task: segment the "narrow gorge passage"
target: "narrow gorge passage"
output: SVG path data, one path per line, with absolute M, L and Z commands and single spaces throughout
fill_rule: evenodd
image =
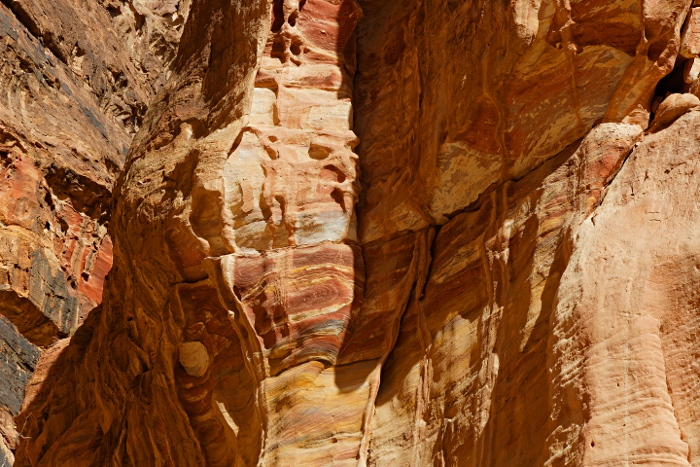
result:
M 14 421 L 17 432 L 8 450 L 16 466 L 354 466 L 696 466 L 700 460 L 698 396 L 697 218 L 698 74 L 700 19 L 692 0 L 614 1 L 282 0 L 98 1 L 128 60 L 125 72 L 110 73 L 119 92 L 93 95 L 106 122 L 122 125 L 110 141 L 132 140 L 126 160 L 109 167 L 109 237 L 114 262 L 100 300 L 68 338 L 40 343 L 42 354 L 27 351 L 22 365 L 37 365 L 21 411 Z M 113 104 L 129 95 L 132 74 L 149 93 L 148 111 L 124 114 Z M 65 54 L 51 42 L 75 80 L 92 84 L 87 51 Z M 35 179 L 56 187 L 61 176 L 38 163 Z M 101 195 L 88 203 L 73 193 L 72 208 L 89 216 Z M 11 11 L 47 12 L 24 0 Z M 32 376 L 20 373 L 13 394 Z M 59 323 L 45 312 L 48 327 Z M 109 166 L 90 150 L 85 155 Z

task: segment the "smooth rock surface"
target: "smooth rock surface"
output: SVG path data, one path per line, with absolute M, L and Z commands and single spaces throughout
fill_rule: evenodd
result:
M 205 346 L 199 342 L 194 341 L 192 342 L 187 342 L 179 346 L 178 350 L 180 363 L 187 373 L 192 376 L 199 377 L 204 376 L 210 365 L 208 352 Z

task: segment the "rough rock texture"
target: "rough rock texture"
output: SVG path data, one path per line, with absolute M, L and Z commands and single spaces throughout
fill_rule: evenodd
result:
M 2 246 L 0 250 L 2 262 L 1 282 L 22 297 L 27 298 L 58 325 L 60 332 L 67 332 L 80 322 L 77 311 L 86 312 L 100 302 L 103 279 L 111 265 L 111 241 L 105 230 L 110 210 L 113 183 L 121 168 L 133 134 L 138 127 L 148 104 L 160 86 L 177 44 L 177 28 L 170 25 L 142 25 L 161 39 L 150 39 L 156 45 L 167 35 L 170 47 L 147 54 L 133 45 L 129 35 L 132 30 L 122 26 L 119 36 L 112 26 L 113 21 L 121 26 L 124 20 L 96 2 L 74 2 L 67 0 L 51 3 L 15 0 L 0 6 L 0 22 L 4 65 L 0 77 L 5 92 L 0 109 L 3 142 L 0 150 Z M 154 3 L 150 7 L 165 15 L 177 16 L 177 5 Z M 164 21 L 148 10 L 149 22 Z M 138 39 L 145 41 L 149 34 L 141 33 Z M 151 69 L 144 69 L 143 61 L 151 63 Z M 135 2 L 137 9 L 146 8 Z
M 13 455 L 11 450 L 15 449 L 19 440 L 18 434 L 12 419 L 19 414 L 24 397 L 24 389 L 32 376 L 38 360 L 40 352 L 39 348 L 27 341 L 7 318 L 0 316 L 0 440 L 0 464 L 8 466 L 12 464 Z
M 111 214 L 111 193 L 133 135 L 142 120 L 146 107 L 162 84 L 176 51 L 188 3 L 157 1 L 142 5 L 138 1 L 119 3 L 124 9 L 140 10 L 139 24 L 130 28 L 123 17 L 96 1 L 59 0 L 55 1 L 9 0 L 0 3 L 0 85 L 4 91 L 0 97 L 0 314 L 11 321 L 4 324 L 0 354 L 4 387 L 0 391 L 0 413 L 6 409 L 15 416 L 23 398 L 23 389 L 39 356 L 33 353 L 74 332 L 91 309 L 101 302 L 104 279 L 112 264 L 112 242 L 106 227 Z M 11 419 L 0 414 L 0 431 L 15 431 Z M 33 348 L 31 362 L 19 353 L 19 348 Z M 14 448 L 18 440 L 13 438 L 7 446 Z
M 118 35 L 140 70 L 151 70 L 144 44 L 169 43 L 163 36 L 134 33 L 134 24 L 176 24 L 189 7 L 177 56 L 162 55 L 166 81 L 145 114 L 116 187 L 110 224 L 114 261 L 101 301 L 74 335 L 42 354 L 20 415 L 15 466 L 524 466 L 700 466 L 700 369 L 697 236 L 700 103 L 698 92 L 696 13 L 689 0 L 506 2 L 391 0 L 203 0 L 141 14 L 146 5 L 108 6 L 121 26 Z M 44 322 L 25 326 L 40 335 Z

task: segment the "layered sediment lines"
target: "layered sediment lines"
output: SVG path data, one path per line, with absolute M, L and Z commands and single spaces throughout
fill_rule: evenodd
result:
M 203 0 L 190 5 L 177 56 L 164 61 L 172 72 L 140 123 L 115 192 L 110 225 L 114 262 L 102 300 L 71 339 L 41 356 L 29 399 L 17 420 L 22 431 L 15 466 L 191 465 L 224 466 L 545 466 L 696 465 L 700 462 L 697 277 L 696 131 L 699 125 L 696 12 L 690 1 L 457 2 L 320 0 Z M 124 29 L 120 37 L 126 43 L 144 39 Z M 53 321 L 25 324 L 38 334 Z
M 26 410 L 22 424 L 41 431 L 55 423 L 66 428 L 18 454 L 17 463 L 56 462 L 81 448 L 89 431 L 91 452 L 82 454 L 76 464 L 115 462 L 232 465 L 288 463 L 302 457 L 323 464 L 335 459 L 352 465 L 358 456 L 370 386 L 335 370 L 350 322 L 363 302 L 364 266 L 357 241 L 355 208 L 359 187 L 351 97 L 354 68 L 354 28 L 362 13 L 353 1 L 269 4 L 265 2 L 230 7 L 227 1 L 193 4 L 171 80 L 155 100 L 132 149 L 116 196 L 119 200 L 112 221 L 115 241 L 115 263 L 101 310 L 94 310 L 80 332 L 105 332 L 113 337 L 84 342 L 86 352 L 100 357 L 81 359 L 71 344 L 54 368 L 75 357 L 70 373 L 60 376 L 55 390 Z M 66 398 L 90 408 L 86 413 L 63 414 L 60 421 L 45 421 L 28 414 Z M 138 437 L 152 444 L 148 449 L 113 454 L 131 430 L 130 417 L 153 419 Z M 97 362 L 118 370 L 100 374 L 92 387 L 82 388 L 71 380 Z M 156 377 L 143 383 L 149 402 L 127 388 L 144 369 Z M 73 431 L 76 415 L 90 429 Z M 121 324 L 102 327 L 106 316 L 116 317 Z M 336 386 L 346 378 L 345 391 Z M 351 392 L 355 404 L 345 403 Z M 230 48 L 230 39 L 242 46 Z

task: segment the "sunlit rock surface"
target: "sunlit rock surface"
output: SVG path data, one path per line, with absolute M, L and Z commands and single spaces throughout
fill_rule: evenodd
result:
M 107 164 L 106 191 L 114 190 L 109 212 L 109 255 L 114 264 L 101 293 L 89 288 L 95 307 L 70 339 L 62 339 L 40 355 L 31 345 L 64 331 L 52 313 L 30 313 L 20 308 L 33 294 L 14 292 L 7 316 L 30 343 L 15 339 L 9 347 L 27 392 L 10 441 L 15 466 L 480 466 L 700 466 L 698 251 L 696 236 L 700 115 L 697 14 L 691 0 L 528 2 L 313 0 L 201 0 L 197 2 L 105 2 L 115 39 L 140 81 L 125 87 L 148 111 L 131 120 L 103 105 L 102 117 L 122 125 L 109 144 L 136 132 L 118 182 Z M 21 172 L 29 180 L 6 190 L 14 199 L 45 178 L 40 155 Z M 67 223 L 64 238 L 83 238 L 105 226 L 100 213 L 94 223 Z M 88 200 L 67 196 L 76 215 L 93 216 L 104 195 Z M 40 147 L 17 143 L 6 151 L 18 167 Z M 38 290 L 49 290 L 51 274 L 45 273 Z M 16 206 L 4 215 L 22 219 Z

